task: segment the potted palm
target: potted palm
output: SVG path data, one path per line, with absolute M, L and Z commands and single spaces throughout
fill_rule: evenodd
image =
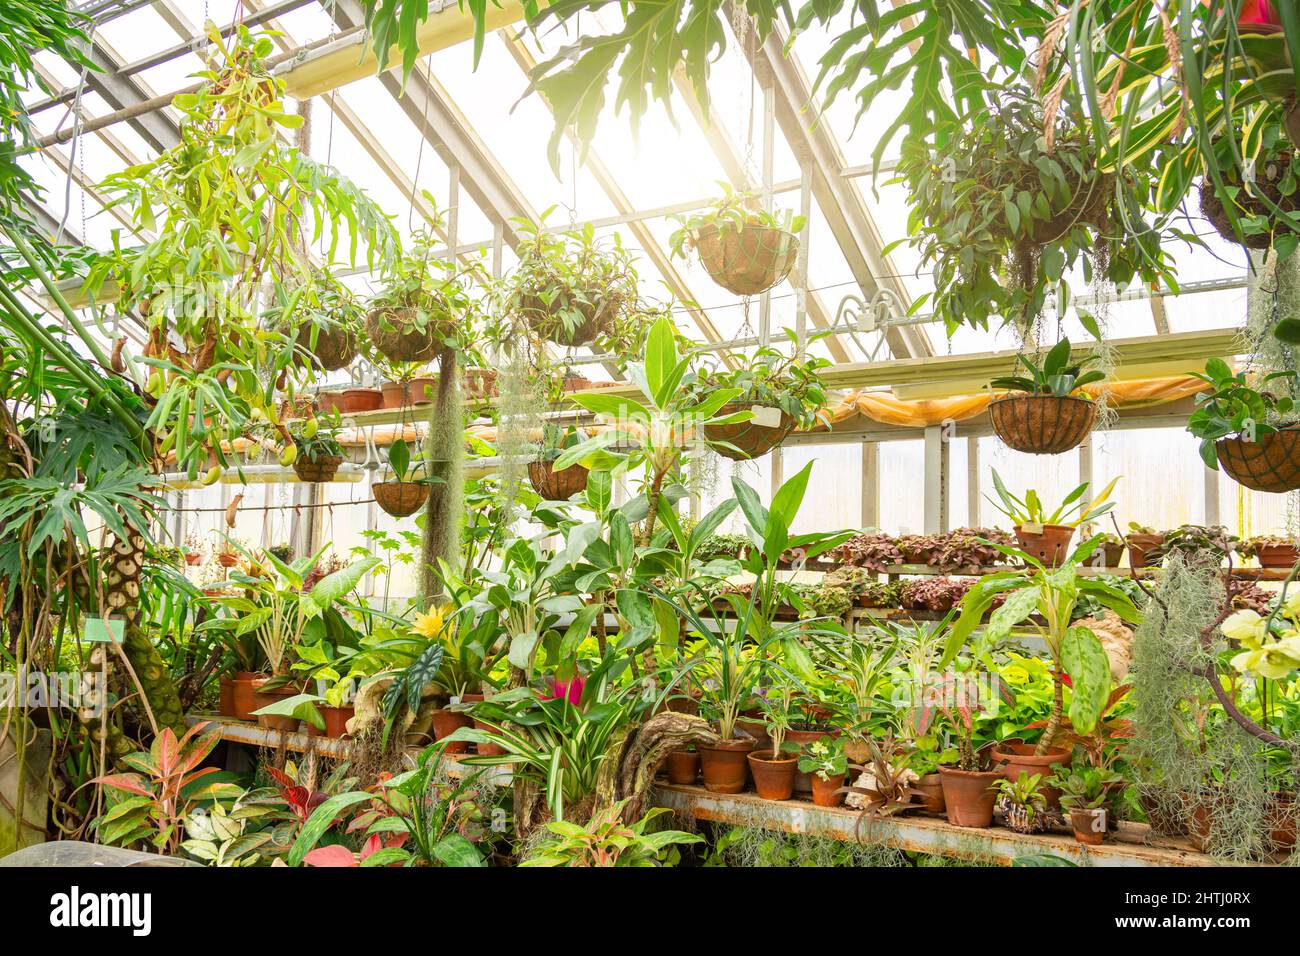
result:
M 1097 406 L 1090 396 L 1076 393 L 1086 385 L 1105 380 L 1104 373 L 1096 369 L 1084 371 L 1087 365 L 1099 362 L 1099 357 L 1093 354 L 1072 362 L 1070 340 L 1064 337 L 1039 361 L 1020 352 L 1014 357 L 1025 369 L 1027 374 L 1001 377 L 992 380 L 991 387 L 1014 393 L 997 398 L 989 404 L 988 411 L 995 433 L 1006 444 L 1015 450 L 1035 454 L 1059 454 L 1078 446 L 1087 438 L 1097 418 Z
M 427 362 L 439 356 L 445 347 L 457 347 L 463 319 L 473 308 L 453 263 L 433 257 L 432 250 L 439 242 L 433 233 L 426 230 L 416 233 L 412 247 L 394 260 L 385 272 L 384 288 L 369 301 L 365 324 L 366 333 L 375 349 L 393 362 L 410 363 Z
M 372 492 L 378 505 L 388 514 L 395 517 L 406 517 L 416 512 L 428 497 L 427 485 L 433 479 L 428 475 L 422 459 L 418 455 L 416 462 L 412 462 L 409 447 L 404 439 L 399 439 L 388 448 L 388 465 L 392 472 L 392 478 L 386 481 L 372 483 Z
M 783 281 L 797 262 L 799 247 L 797 235 L 806 225 L 805 219 L 788 211 L 779 215 L 760 208 L 755 194 L 734 192 L 724 184 L 724 195 L 703 212 L 679 219 L 680 227 L 670 237 L 670 246 L 674 255 L 685 258 L 688 252 L 694 252 L 712 279 L 722 287 L 740 296 L 758 295 Z
M 1275 372 L 1264 376 L 1258 389 L 1250 385 L 1245 372 L 1234 373 L 1225 361 L 1216 358 L 1208 360 L 1204 373 L 1192 373 L 1212 387 L 1196 396 L 1197 408 L 1188 418 L 1187 430 L 1200 441 L 1201 456 L 1207 467 L 1217 470 L 1221 466 L 1235 481 L 1252 490 L 1279 493 L 1300 489 L 1300 425 L 1292 420 L 1296 374 L 1292 372 Z M 1283 381 L 1287 388 L 1277 395 L 1263 387 L 1274 381 Z
M 992 478 L 999 501 L 985 497 L 1013 522 L 1015 535 L 1022 551 L 1030 553 L 1037 561 L 1055 567 L 1066 558 L 1076 528 L 1094 521 L 1110 511 L 1115 505 L 1109 498 L 1119 477 L 1113 479 L 1094 500 L 1085 497 L 1090 484 L 1085 482 L 1074 488 L 1056 508 L 1050 511 L 1034 489 L 1029 490 L 1022 499 L 1009 492 L 997 471 L 992 469 Z

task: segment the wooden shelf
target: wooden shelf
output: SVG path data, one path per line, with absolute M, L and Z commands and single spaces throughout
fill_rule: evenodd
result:
M 1024 835 L 1001 827 L 979 829 L 954 826 L 943 819 L 910 815 L 863 820 L 859 811 L 846 808 L 820 808 L 805 800 L 769 801 L 752 794 L 727 795 L 711 793 L 701 787 L 656 783 L 653 804 L 709 822 L 772 829 L 857 843 L 860 836 L 903 850 L 1007 865 L 1020 856 L 1049 854 L 1083 866 L 1184 867 L 1218 866 L 1220 862 L 1195 850 L 1188 840 L 1156 836 L 1143 824 L 1121 824 L 1121 829 L 1100 846 L 1090 847 L 1076 842 L 1073 837 L 1053 834 Z

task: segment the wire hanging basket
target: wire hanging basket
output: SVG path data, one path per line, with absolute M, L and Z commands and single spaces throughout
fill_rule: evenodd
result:
M 692 240 L 702 265 L 716 283 L 736 295 L 749 296 L 760 294 L 783 281 L 795 266 L 799 250 L 799 239 L 785 230 L 747 222 L 739 231 L 723 230 L 712 224 L 706 225 L 694 232 Z
M 1216 442 L 1216 455 L 1221 466 L 1227 474 L 1240 484 L 1252 490 L 1273 493 L 1284 493 L 1300 489 L 1300 425 L 1290 425 L 1260 436 L 1257 441 L 1249 441 L 1240 437 L 1223 438 Z
M 1087 438 L 1096 422 L 1098 411 L 1095 401 L 1079 397 L 1025 394 L 997 398 L 989 404 L 988 411 L 995 434 L 1008 446 L 1015 450 L 1032 454 L 1060 454 L 1077 447 Z

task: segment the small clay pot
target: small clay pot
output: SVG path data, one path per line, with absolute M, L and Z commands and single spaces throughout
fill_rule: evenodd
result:
M 712 744 L 697 744 L 704 786 L 711 792 L 735 794 L 743 791 L 747 778 L 747 766 L 746 755 L 756 747 L 756 740 L 746 737 L 719 741 Z
M 1072 809 L 1069 815 L 1075 838 L 1077 842 L 1088 845 L 1100 845 L 1104 840 L 1107 828 L 1107 811 L 1105 807 L 1090 809 Z
M 398 408 L 429 404 L 432 400 L 430 395 L 436 393 L 438 382 L 436 377 L 423 376 L 414 378 L 407 382 L 391 382 L 383 384 L 380 388 L 383 408 Z
M 190 566 L 197 566 L 202 564 L 203 558 L 202 553 L 186 553 L 185 558 L 186 564 Z
M 237 719 L 247 721 L 255 721 L 258 719 L 251 713 L 261 705 L 254 703 L 254 682 L 263 679 L 264 675 L 245 671 L 237 671 L 232 681 L 233 705 L 232 715 Z
M 945 805 L 941 774 L 935 772 L 923 776 L 912 785 L 913 789 L 919 792 L 922 812 L 934 815 L 943 815 L 945 811 Z
M 790 743 L 802 748 L 807 744 L 812 743 L 824 737 L 839 737 L 842 733 L 841 729 L 819 730 L 806 730 L 788 729 L 784 738 Z M 812 792 L 811 774 L 800 771 L 796 771 L 794 786 L 794 793 L 807 794 Z
M 328 706 L 320 706 L 319 709 L 324 719 L 324 736 L 332 738 L 343 738 L 347 733 L 346 724 L 354 715 L 354 709 L 352 705 L 338 707 Z
M 1278 793 L 1270 803 L 1266 811 L 1266 817 L 1270 830 L 1270 841 L 1275 849 L 1281 851 L 1292 851 L 1296 843 L 1296 817 L 1294 807 L 1295 795 L 1290 793 Z
M 506 753 L 505 749 L 495 744 L 479 742 L 475 744 L 477 754 L 483 756 L 500 756 Z M 498 730 L 498 727 L 476 718 L 472 718 L 472 722 L 474 727 L 481 730 L 494 731 Z
M 994 769 L 1000 771 L 1009 781 L 1016 782 L 1022 773 L 1041 776 L 1044 782 L 1055 773 L 1059 766 L 1068 765 L 1072 754 L 1064 748 L 1052 747 L 1043 755 L 1035 755 L 1035 746 L 1019 740 L 1008 740 L 996 744 L 990 751 Z M 1060 789 L 1042 785 L 1041 790 L 1051 810 L 1060 809 Z
M 240 556 L 235 552 L 222 552 L 217 555 L 217 559 L 220 565 L 226 568 L 234 568 L 239 564 Z
M 236 717 L 235 704 L 235 683 L 230 677 L 222 676 L 220 680 L 220 693 L 218 715 L 228 717 Z
M 302 692 L 301 687 L 289 684 L 270 689 L 262 689 L 267 679 L 261 678 L 252 682 L 253 698 L 253 710 L 257 710 Z M 255 719 L 261 727 L 270 730 L 297 733 L 301 722 L 297 717 L 273 715 L 257 715 Z
M 1003 774 L 996 771 L 965 771 L 948 767 L 939 767 L 947 818 L 950 824 L 963 827 L 982 828 L 992 825 L 997 794 L 993 788 L 996 781 L 1003 778 Z
M 677 785 L 696 785 L 699 775 L 701 762 L 699 752 L 687 750 L 678 750 L 670 753 L 666 761 L 667 775 L 669 783 Z
M 371 388 L 350 388 L 335 392 L 326 392 L 320 394 L 320 403 L 327 414 L 335 414 L 346 415 L 376 410 L 383 406 L 383 395 L 380 390 Z
M 797 757 L 773 759 L 773 752 L 769 749 L 748 754 L 747 758 L 757 794 L 762 798 L 769 800 L 789 800 L 793 793 L 794 779 L 797 769 Z
M 818 772 L 811 775 L 812 795 L 813 801 L 816 806 L 829 808 L 838 807 L 843 803 L 844 794 L 837 792 L 844 786 L 845 774 L 836 774 L 824 779 Z
M 446 708 L 432 711 L 431 718 L 433 734 L 435 741 L 449 736 L 462 727 L 469 727 L 473 725 L 473 721 L 467 713 Z M 444 752 L 450 754 L 460 754 L 468 752 L 470 742 L 464 741 L 457 741 L 447 745 Z
M 1152 566 L 1153 559 L 1148 558 L 1148 552 L 1154 549 L 1164 542 L 1164 533 L 1133 533 L 1126 537 L 1129 554 L 1130 566 L 1134 568 L 1144 568 Z
M 1071 542 L 1075 531 L 1074 527 L 1065 525 L 1043 524 L 1036 530 L 1017 525 L 1014 530 L 1020 548 L 1037 558 L 1047 566 L 1057 567 L 1069 556 Z
M 1262 568 L 1279 568 L 1288 569 L 1295 565 L 1300 558 L 1300 549 L 1292 545 L 1269 545 L 1259 547 L 1256 555 Z

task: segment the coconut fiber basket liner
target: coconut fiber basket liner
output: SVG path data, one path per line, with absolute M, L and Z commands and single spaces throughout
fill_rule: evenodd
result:
M 428 491 L 424 485 L 416 482 L 401 482 L 393 481 L 372 484 L 372 489 L 376 502 L 387 514 L 396 517 L 407 517 L 418 511 L 428 498 Z
M 344 460 L 343 456 L 326 456 L 322 455 L 312 460 L 300 457 L 294 464 L 294 470 L 301 481 L 312 483 L 328 482 L 332 481 Z
M 566 501 L 574 495 L 585 490 L 588 483 L 589 471 L 580 465 L 573 465 L 563 471 L 555 472 L 551 461 L 534 461 L 529 463 L 528 470 L 530 481 L 535 491 L 545 499 L 552 501 Z
M 799 240 L 792 234 L 780 229 L 749 224 L 737 232 L 730 230 L 724 232 L 710 224 L 694 233 L 694 244 L 702 265 L 717 284 L 737 295 L 748 296 L 760 294 L 785 279 L 795 264 L 799 249 Z
M 1008 446 L 1018 451 L 1034 454 L 1060 454 L 1078 446 L 1087 438 L 1096 420 L 1098 406 L 1091 400 L 1069 396 L 1033 395 L 1016 395 L 996 399 L 989 404 L 988 411 L 995 434 Z
M 583 346 L 589 344 L 602 332 L 609 331 L 610 318 L 621 303 L 621 293 L 592 289 L 584 291 L 582 295 L 588 301 L 574 302 L 573 307 L 582 317 L 582 323 L 571 329 L 567 329 L 562 318 L 556 312 L 554 305 L 548 306 L 539 296 L 528 294 L 522 295 L 518 301 L 518 310 L 531 329 L 544 339 L 565 347 Z
M 334 371 L 346 367 L 357 354 L 357 343 L 355 334 L 343 326 L 306 323 L 298 329 L 297 344 L 314 355 L 315 363 L 325 370 Z M 315 335 L 315 347 L 312 346 L 313 331 Z
M 1219 463 L 1227 474 L 1240 484 L 1252 490 L 1274 493 L 1281 493 L 1300 489 L 1300 425 L 1289 425 L 1275 432 L 1262 435 L 1254 442 L 1238 438 L 1225 438 L 1216 442 L 1216 452 Z
M 416 323 L 418 310 L 412 307 L 375 309 L 367 314 L 365 322 L 366 333 L 379 351 L 393 361 L 408 362 L 425 362 L 437 357 L 443 349 L 443 340 L 455 332 L 457 323 L 450 315 L 431 311 L 427 325 L 422 330 Z
M 781 443 L 794 427 L 796 421 L 787 413 L 782 411 L 780 425 L 774 426 L 761 425 L 751 421 L 705 426 L 705 435 L 710 442 L 724 442 L 736 448 L 720 446 L 713 448 L 717 453 L 732 460 L 743 461 L 760 457 Z M 724 416 L 753 407 L 751 403 L 732 403 L 723 407 L 718 414 Z

